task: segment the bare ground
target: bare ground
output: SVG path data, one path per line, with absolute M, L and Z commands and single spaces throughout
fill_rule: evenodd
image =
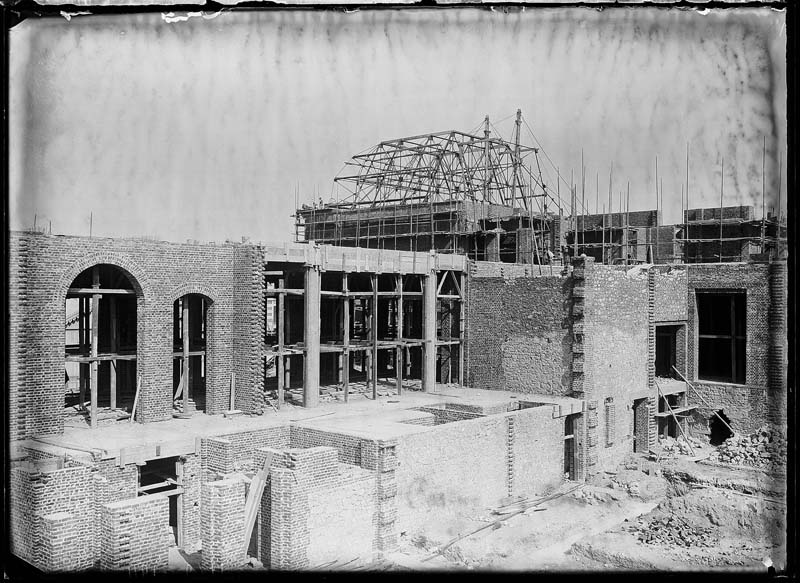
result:
M 402 533 L 399 551 L 386 557 L 394 569 L 429 570 L 576 571 L 617 570 L 696 571 L 700 570 L 765 572 L 771 564 L 779 571 L 785 564 L 785 506 L 776 477 L 754 470 L 698 464 L 695 457 L 675 456 L 657 463 L 633 459 L 613 472 L 604 472 L 576 490 L 504 520 L 489 509 L 435 524 L 417 532 Z M 677 525 L 669 535 L 664 523 Z M 469 534 L 490 523 L 480 532 Z

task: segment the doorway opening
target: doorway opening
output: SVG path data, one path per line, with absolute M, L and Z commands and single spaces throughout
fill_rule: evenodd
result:
M 183 548 L 183 514 L 182 510 L 183 494 L 183 461 L 179 456 L 149 460 L 139 467 L 139 484 L 137 492 L 138 496 L 154 494 L 162 494 L 168 497 L 169 503 L 169 524 L 175 543 L 179 548 Z
M 733 436 L 733 432 L 727 427 L 731 424 L 729 419 L 723 410 L 718 410 L 716 415 L 712 415 L 709 421 L 710 437 L 710 444 L 714 446 L 720 445 L 730 437 Z
M 206 373 L 207 313 L 211 301 L 202 294 L 186 294 L 173 303 L 173 376 L 174 404 L 182 415 L 189 415 L 197 411 L 205 412 L 207 382 Z

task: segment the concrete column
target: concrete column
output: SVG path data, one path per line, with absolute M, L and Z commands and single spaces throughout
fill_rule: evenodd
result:
M 423 287 L 423 324 L 424 354 L 422 387 L 425 392 L 435 392 L 436 346 L 436 304 L 437 276 L 435 271 L 432 271 L 425 279 Z
M 304 341 L 305 351 L 304 356 L 303 403 L 304 407 L 313 407 L 319 404 L 319 373 L 320 351 L 320 293 L 321 275 L 318 269 L 314 267 L 307 267 L 305 271 L 304 312 Z

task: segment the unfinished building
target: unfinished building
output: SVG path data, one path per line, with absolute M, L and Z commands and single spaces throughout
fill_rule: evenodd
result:
M 578 216 L 575 222 L 577 226 L 564 231 L 564 243 L 570 255 L 576 257 L 584 254 L 601 263 L 614 264 L 654 263 L 658 264 L 759 261 L 786 259 L 786 224 L 782 218 L 766 214 L 762 219 L 753 219 L 753 206 L 733 206 L 729 207 L 701 208 L 684 210 L 684 222 L 679 224 L 663 225 L 660 210 L 633 211 Z
M 489 119 L 485 120 L 483 137 L 455 130 L 384 141 L 364 153 L 355 155 L 335 181 L 349 193 L 342 201 L 301 207 L 296 212 L 297 239 L 321 244 L 462 254 L 471 259 L 515 263 L 543 263 L 549 260 L 548 252 L 560 254 L 560 222 L 552 211 L 558 207 L 543 178 L 537 149 L 520 143 L 522 116 L 518 110 L 514 143 L 492 135 Z
M 312 569 L 346 560 L 367 562 L 397 549 L 401 533 L 421 531 L 451 516 L 513 497 L 549 495 L 570 481 L 583 482 L 612 469 L 634 452 L 646 455 L 662 440 L 688 434 L 714 439 L 720 424 L 742 434 L 766 425 L 786 426 L 786 264 L 769 251 L 738 262 L 689 262 L 679 228 L 661 226 L 658 211 L 581 218 L 561 245 L 568 220 L 547 210 L 548 189 L 522 158 L 537 150 L 491 137 L 487 128 L 483 137 L 454 132 L 384 142 L 356 162 L 355 191 L 349 202 L 297 210 L 306 243 L 186 243 L 48 235 L 32 232 L 10 233 L 10 334 L 11 544 L 13 554 L 45 571 L 104 570 L 149 571 L 167 569 L 172 548 L 198 556 L 201 570 L 239 569 L 253 558 L 269 569 Z M 707 218 L 686 215 L 694 230 Z M 690 257 L 714 254 L 701 245 Z

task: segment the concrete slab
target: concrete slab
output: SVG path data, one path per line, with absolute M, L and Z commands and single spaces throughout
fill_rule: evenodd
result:
M 286 403 L 278 412 L 269 407 L 263 415 L 227 417 L 223 415 L 212 416 L 199 413 L 187 419 L 173 419 L 148 424 L 130 423 L 126 420 L 93 429 L 86 427 L 67 427 L 62 435 L 37 438 L 23 442 L 26 447 L 61 448 L 63 453 L 92 452 L 102 459 L 118 458 L 122 450 L 146 446 L 156 446 L 172 455 L 195 452 L 197 438 L 299 423 L 376 439 L 391 439 L 400 435 L 430 430 L 428 427 L 401 422 L 414 417 L 418 412 L 408 410 L 416 407 L 442 405 L 448 403 L 504 409 L 506 405 L 520 401 L 544 403 L 580 411 L 583 402 L 569 397 L 518 393 L 461 387 L 454 385 L 437 385 L 437 392 L 429 393 L 418 391 L 405 392 L 400 396 L 395 395 L 370 399 L 355 399 L 346 404 L 338 401 L 324 402 L 316 407 L 307 409 Z

